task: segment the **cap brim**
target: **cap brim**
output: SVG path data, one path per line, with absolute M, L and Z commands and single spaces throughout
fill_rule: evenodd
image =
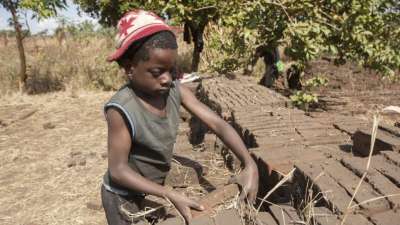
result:
M 107 57 L 107 61 L 111 62 L 116 60 L 121 57 L 133 42 L 145 37 L 149 36 L 155 33 L 162 31 L 170 31 L 173 33 L 171 29 L 168 25 L 162 24 L 157 24 L 150 26 L 143 29 L 138 33 L 127 38 L 129 38 L 130 39 L 124 41 L 121 47 L 119 48 L 113 53 Z

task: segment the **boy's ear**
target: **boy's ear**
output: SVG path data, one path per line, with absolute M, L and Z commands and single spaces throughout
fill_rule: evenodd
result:
M 132 79 L 133 78 L 135 69 L 134 66 L 130 66 L 130 67 L 125 68 L 125 71 L 129 79 Z

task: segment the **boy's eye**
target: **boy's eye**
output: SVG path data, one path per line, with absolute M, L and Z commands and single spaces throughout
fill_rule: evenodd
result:
M 163 72 L 161 69 L 152 69 L 148 71 L 152 74 L 153 77 L 157 77 L 161 75 Z
M 149 70 L 150 74 L 154 77 L 158 77 L 162 75 L 162 74 L 166 72 L 166 70 L 157 68 L 153 69 L 151 69 Z M 172 76 L 175 76 L 177 72 L 176 68 L 174 67 L 170 69 L 169 72 Z

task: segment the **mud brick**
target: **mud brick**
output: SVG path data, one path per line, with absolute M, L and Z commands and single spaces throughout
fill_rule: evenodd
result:
M 296 145 L 296 146 L 300 145 L 303 141 L 304 139 L 298 135 L 292 135 L 289 137 L 290 136 L 284 137 L 280 136 L 278 137 L 257 137 L 256 135 L 256 143 L 260 146 L 267 146 L 275 148 L 282 147 L 292 146 Z
M 184 220 L 178 217 L 171 217 L 173 218 L 169 218 L 161 222 L 157 223 L 157 225 L 185 225 L 184 221 L 182 221 Z
M 225 210 L 218 212 L 214 219 L 215 223 L 215 225 L 242 225 L 242 219 L 237 211 L 238 210 L 231 209 L 229 210 Z
M 374 214 L 371 216 L 370 217 L 372 222 L 377 225 L 400 225 L 400 212 L 398 211 L 389 210 L 381 213 Z
M 381 155 L 377 155 L 373 157 L 371 164 L 371 166 L 377 170 L 381 173 L 386 177 L 398 187 L 400 187 L 400 167 L 397 166 L 391 163 L 385 157 Z
M 366 179 L 367 182 L 372 185 L 372 187 L 385 196 L 389 195 L 394 194 L 400 193 L 400 188 L 396 187 L 393 183 L 380 173 L 372 168 L 368 172 Z M 342 159 L 342 164 L 346 167 L 354 172 L 357 176 L 362 177 L 363 173 L 365 172 L 367 160 L 360 160 L 354 157 L 346 157 Z M 393 208 L 400 208 L 400 196 L 395 196 L 393 197 L 388 197 L 387 199 L 390 203 Z
M 192 219 L 192 222 L 191 220 L 190 225 L 214 225 L 214 222 L 212 218 L 208 215 L 203 215 Z
M 260 225 L 279 225 L 272 216 L 269 212 L 259 212 L 256 217 L 257 223 Z
M 400 138 L 394 136 L 387 133 L 379 132 L 378 130 L 373 151 L 374 155 L 375 154 L 381 151 L 390 150 L 394 150 L 399 151 L 400 149 Z M 369 155 L 370 147 L 371 135 L 370 131 L 362 130 L 358 130 L 352 135 L 353 145 L 353 150 L 363 156 L 367 156 Z
M 297 214 L 296 209 L 295 209 L 291 206 L 282 205 L 276 206 L 278 205 L 272 205 L 269 207 L 271 214 L 275 217 L 278 222 L 279 225 L 290 224 L 301 224 L 302 221 Z
M 307 137 L 305 138 L 304 145 L 309 146 L 323 145 L 336 144 L 340 144 L 345 143 L 348 138 L 348 136 L 342 135 L 328 136 L 328 135 L 324 137 Z
M 313 209 L 313 219 L 317 225 L 340 225 L 343 219 L 343 215 L 338 216 L 333 213 L 328 209 L 324 207 L 316 207 L 314 208 Z M 368 221 L 369 220 L 362 215 L 360 214 L 348 214 L 344 224 L 342 225 L 372 225 L 372 223 Z
M 302 135 L 304 137 L 321 137 L 338 136 L 342 136 L 348 138 L 348 135 L 343 134 L 343 133 L 336 129 L 330 126 L 319 126 L 311 127 L 313 126 L 309 127 L 298 127 L 297 129 L 301 136 Z
M 212 212 L 213 212 L 213 208 L 219 204 L 220 204 L 227 201 L 238 194 L 239 190 L 238 185 L 234 184 L 230 184 L 214 191 L 205 196 L 203 199 L 201 199 L 199 203 L 203 205 L 206 209 L 204 211 L 200 211 L 192 210 L 192 212 L 193 218 L 200 217 L 204 215 L 206 215 Z
M 261 146 L 250 151 L 255 154 L 254 155 L 270 165 L 276 170 L 282 173 L 286 174 L 292 170 L 296 162 L 305 160 L 309 162 L 321 160 L 327 158 L 325 156 L 315 151 L 306 150 L 301 146 L 278 147 L 272 148 L 268 146 Z
M 324 207 L 316 207 L 312 208 L 312 214 L 311 212 L 312 218 L 312 219 L 316 225 L 336 225 L 340 224 L 340 221 L 337 215 L 332 212 L 328 209 Z
M 356 189 L 359 182 L 360 178 L 354 174 L 354 173 L 343 166 L 338 162 L 334 160 L 329 160 L 323 166 L 326 172 L 336 181 L 344 188 L 346 189 L 348 193 L 353 194 Z M 357 193 L 354 199 L 358 203 L 360 203 L 372 199 L 382 196 L 374 190 L 371 185 L 367 184 L 368 183 L 363 182 L 359 188 Z M 375 209 L 389 209 L 390 207 L 389 203 L 384 199 L 374 201 L 361 205 L 362 208 Z
M 333 125 L 335 128 L 350 135 L 353 135 L 357 130 L 362 129 L 366 129 L 370 127 L 370 125 L 365 124 L 357 122 L 347 121 L 342 121 L 338 122 L 334 122 Z
M 380 129 L 389 133 L 395 136 L 400 137 L 400 128 L 398 127 L 386 125 L 379 125 L 379 129 Z
M 281 141 L 288 140 L 284 137 L 294 138 L 298 138 L 301 140 L 305 139 L 304 138 L 292 128 L 287 127 L 273 128 L 265 127 L 261 129 L 258 129 L 250 130 L 256 137 L 261 138 L 273 138 L 278 140 Z
M 373 225 L 367 218 L 360 214 L 349 214 L 346 219 L 344 225 L 356 225 L 354 224 L 361 225 Z
M 294 129 L 294 127 L 300 127 L 305 128 L 310 125 L 310 123 L 316 127 L 321 127 L 326 128 L 327 126 L 316 123 L 308 118 L 304 118 L 305 116 L 302 118 L 290 119 L 292 118 L 283 117 L 279 115 L 275 116 L 270 116 L 267 114 L 257 117 L 252 117 L 245 119 L 236 119 L 236 121 L 243 122 L 249 129 L 253 129 L 258 128 L 259 130 L 266 129 Z M 262 121 L 262 123 L 259 122 Z
M 384 157 L 389 161 L 390 161 L 394 164 L 400 167 L 400 153 L 391 151 L 383 151 L 381 152 Z
M 347 206 L 351 199 L 351 196 L 348 195 L 345 189 L 344 189 L 332 178 L 328 175 L 321 166 L 321 162 L 311 163 L 299 162 L 294 165 L 297 169 L 295 173 L 295 179 L 299 182 L 301 187 L 306 190 L 312 186 L 314 195 L 318 195 L 322 194 L 323 198 L 323 202 L 318 202 L 317 204 L 325 205 L 335 209 L 342 213 L 347 210 Z

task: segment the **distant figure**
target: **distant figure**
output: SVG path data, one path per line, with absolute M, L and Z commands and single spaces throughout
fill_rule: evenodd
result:
M 250 75 L 253 71 L 254 65 L 255 65 L 260 57 L 263 57 L 264 62 L 265 66 L 265 71 L 263 76 L 259 83 L 264 86 L 268 87 L 268 88 L 272 87 L 275 81 L 278 77 L 279 73 L 283 71 L 283 65 L 281 61 L 280 62 L 280 57 L 278 47 L 272 48 L 271 48 L 264 45 L 258 47 L 257 46 L 255 54 L 249 66 L 250 68 L 244 72 Z

